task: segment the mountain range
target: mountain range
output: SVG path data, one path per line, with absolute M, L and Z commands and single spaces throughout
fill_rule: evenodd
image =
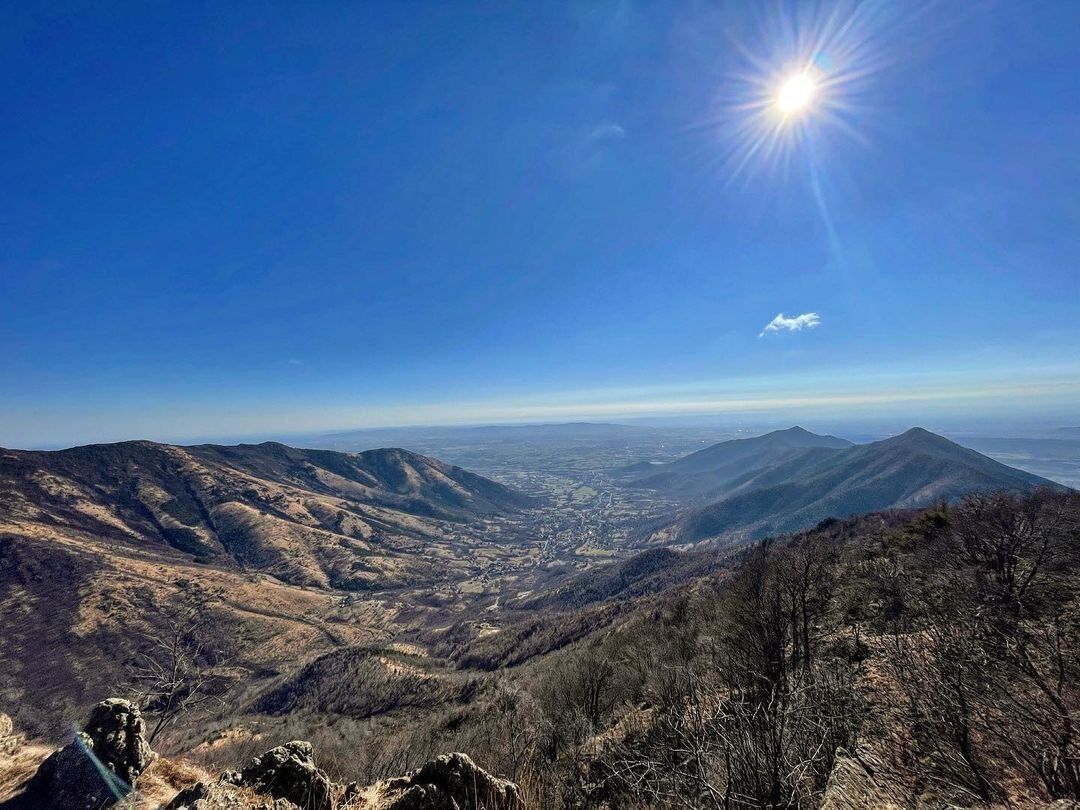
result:
M 674 521 L 653 534 L 653 542 L 684 544 L 715 538 L 732 542 L 806 529 L 825 519 L 887 509 L 919 508 L 940 500 L 948 501 L 973 492 L 997 490 L 1024 492 L 1043 486 L 1061 487 L 1047 479 L 1007 466 L 919 427 L 882 441 L 858 445 L 830 436 L 820 436 L 795 427 L 754 438 L 723 442 L 667 464 L 632 468 L 626 472 L 634 486 L 653 488 L 684 500 L 690 506 Z
M 449 649 L 464 639 L 501 652 L 474 656 L 511 661 L 595 625 L 591 612 L 568 620 L 562 630 L 521 630 L 531 641 L 519 645 L 505 623 L 549 611 L 601 610 L 615 597 L 650 594 L 723 563 L 722 547 L 696 557 L 660 550 L 627 562 L 635 546 L 692 545 L 719 538 L 721 546 L 766 535 L 804 529 L 824 519 L 881 509 L 914 507 L 988 488 L 1021 491 L 1051 484 L 922 430 L 864 445 L 793 429 L 717 444 L 669 464 L 641 465 L 621 473 L 637 499 L 612 507 L 613 494 L 573 484 L 571 496 L 586 492 L 588 507 L 560 493 L 564 478 L 554 478 L 551 504 L 437 459 L 394 448 L 353 453 L 296 449 L 279 443 L 179 446 L 136 441 L 49 451 L 0 450 L 0 658 L 6 665 L 0 684 L 0 703 L 19 701 L 36 708 L 23 722 L 32 728 L 54 727 L 70 707 L 99 699 L 167 624 L 169 610 L 198 598 L 211 600 L 215 644 L 234 650 L 234 671 L 254 693 L 297 675 L 299 667 L 342 650 L 423 638 Z M 588 531 L 611 531 L 611 519 L 632 520 L 653 490 L 668 492 L 683 511 L 633 537 L 582 546 Z M 360 668 L 399 666 L 365 656 Z M 581 523 L 586 508 L 597 511 L 592 523 Z
M 178 446 L 139 441 L 47 452 L 0 449 L 0 708 L 14 716 L 6 723 L 42 740 L 70 739 L 70 724 L 107 696 L 138 695 L 147 665 L 208 677 L 207 703 L 186 713 L 159 738 L 162 748 L 229 770 L 281 741 L 311 740 L 345 798 L 362 785 L 448 750 L 474 751 L 487 768 L 549 792 L 534 775 L 554 774 L 569 785 L 585 761 L 591 779 L 609 746 L 644 745 L 655 729 L 683 727 L 687 699 L 665 703 L 673 671 L 691 671 L 689 661 L 714 661 L 719 642 L 731 657 L 767 647 L 738 628 L 775 633 L 854 616 L 854 628 L 810 633 L 816 662 L 834 654 L 823 673 L 853 673 L 851 652 L 873 656 L 871 671 L 885 671 L 890 611 L 904 608 L 867 560 L 869 555 L 902 554 L 896 571 L 931 577 L 944 565 L 949 588 L 970 574 L 970 559 L 949 559 L 948 526 L 966 507 L 921 516 L 905 509 L 984 490 L 1027 491 L 1051 484 L 918 428 L 876 443 L 858 444 L 796 428 L 710 446 L 667 464 L 624 465 L 633 459 L 703 447 L 699 438 L 585 441 L 577 425 L 546 455 L 482 438 L 494 475 L 545 495 L 542 501 L 432 457 L 394 448 L 352 453 L 297 449 L 279 443 Z M 1040 492 L 1027 500 L 994 499 L 1002 519 L 1037 521 L 1056 548 L 1046 572 L 1057 595 L 1076 591 L 1065 540 L 1075 544 L 1076 492 Z M 787 600 L 801 581 L 815 618 L 773 611 L 778 627 L 762 625 L 761 586 Z M 28 770 L 12 770 L 0 715 L 0 804 Z M 161 798 L 209 789 L 167 762 L 162 772 L 177 775 Z M 900 716 L 886 689 L 871 697 L 878 716 Z M 863 705 L 828 691 L 823 710 Z M 232 781 L 197 777 L 216 790 L 242 792 Z M 217 806 L 268 806 L 261 796 L 244 805 L 231 793 Z M 827 788 L 843 770 L 824 763 L 820 783 Z M 862 652 L 841 642 L 878 632 Z M 650 529 L 643 524 L 673 508 L 682 511 Z M 838 740 L 822 738 L 811 750 L 836 752 Z M 765 544 L 744 542 L 765 535 L 798 531 Z M 866 807 L 885 805 L 878 793 L 864 791 Z M 910 539 L 899 551 L 889 543 L 898 531 Z M 532 807 L 561 806 L 538 793 Z M 155 716 L 163 705 L 146 699 L 145 712 Z M 551 754 L 554 735 L 571 746 Z M 614 793 L 606 806 L 630 806 Z M 970 601 L 965 616 L 987 608 Z M 731 694 L 735 681 L 710 694 Z M 897 629 L 918 617 L 899 615 Z
M 0 450 L 0 531 L 11 534 L 54 532 L 117 545 L 182 552 L 205 562 L 258 570 L 291 584 L 350 589 L 379 589 L 405 581 L 430 578 L 430 562 L 418 555 L 401 552 L 426 539 L 439 539 L 447 533 L 440 523 L 471 520 L 483 515 L 511 512 L 533 503 L 530 498 L 466 470 L 400 449 L 384 449 L 355 454 L 296 449 L 275 443 L 231 446 L 203 445 L 184 447 L 135 441 L 51 451 Z
M 355 454 L 294 449 L 281 444 L 178 446 L 132 441 L 51 451 L 0 450 L 0 654 L 0 704 L 24 703 L 38 712 L 25 720 L 30 728 L 54 727 L 70 706 L 101 698 L 129 663 L 166 630 L 175 607 L 212 598 L 215 645 L 237 651 L 237 670 L 249 684 L 271 679 L 283 668 L 345 646 L 385 640 L 427 611 L 460 610 L 459 589 L 496 569 L 519 570 L 534 564 L 512 533 L 501 533 L 509 517 L 537 501 L 461 468 L 401 449 L 384 449 Z

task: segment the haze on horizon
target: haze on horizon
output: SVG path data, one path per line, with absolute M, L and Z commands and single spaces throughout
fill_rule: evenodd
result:
M 142 437 L 160 439 L 398 425 L 715 415 L 756 420 L 990 420 L 1080 424 L 1080 160 L 1074 144 L 1080 125 L 1080 5 L 1073 3 L 926 4 L 787 3 L 773 14 L 742 3 L 667 7 L 621 1 L 527 6 L 417 4 L 172 6 L 20 4 L 7 9 L 0 36 L 4 102 L 0 107 L 0 446 L 29 447 Z

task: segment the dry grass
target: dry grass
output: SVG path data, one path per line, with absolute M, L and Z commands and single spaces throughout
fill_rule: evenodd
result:
M 165 805 L 181 790 L 201 781 L 214 781 L 216 777 L 197 765 L 183 760 L 160 758 L 153 762 L 150 766 L 139 778 L 136 787 L 137 797 L 132 805 L 133 810 L 155 810 Z
M 14 750 L 9 753 L 0 754 L 0 802 L 6 801 L 18 793 L 21 786 L 34 774 L 41 763 L 54 750 L 46 746 L 23 743 L 16 746 Z

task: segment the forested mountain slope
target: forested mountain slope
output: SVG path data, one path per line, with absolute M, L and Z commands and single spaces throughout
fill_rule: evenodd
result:
M 793 450 L 769 464 L 755 467 L 726 483 L 719 498 L 712 503 L 687 510 L 672 526 L 656 534 L 656 541 L 688 544 L 715 537 L 730 542 L 805 529 L 824 519 L 892 508 L 915 508 L 977 492 L 1001 491 L 1026 492 L 1041 486 L 1061 486 L 1033 474 L 1012 468 L 920 428 L 913 428 L 902 434 L 882 441 L 839 449 L 815 447 Z

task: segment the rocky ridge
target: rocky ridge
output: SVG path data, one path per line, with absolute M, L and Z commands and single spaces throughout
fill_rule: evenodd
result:
M 216 781 L 202 780 L 183 788 L 164 804 L 140 795 L 140 778 L 157 758 L 147 742 L 144 723 L 137 705 L 115 697 L 95 706 L 84 729 L 66 745 L 47 756 L 29 778 L 5 794 L 0 781 L 0 810 L 100 810 L 117 806 L 174 810 L 439 810 L 522 810 L 526 806 L 518 786 L 487 773 L 462 752 L 442 755 L 406 775 L 367 786 L 335 783 L 315 764 L 313 746 L 307 741 L 292 741 L 264 752 L 238 771 L 225 772 Z M 0 714 L 0 770 L 22 741 L 14 732 L 10 718 Z

